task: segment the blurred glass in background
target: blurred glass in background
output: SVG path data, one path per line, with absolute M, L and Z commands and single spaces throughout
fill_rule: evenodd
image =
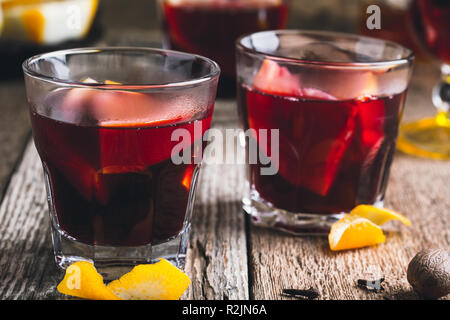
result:
M 283 29 L 286 25 L 289 1 L 285 0 L 159 0 L 163 20 L 164 40 L 164 46 L 170 49 L 189 52 L 209 57 L 219 64 L 222 72 L 219 87 L 219 94 L 226 95 L 234 95 L 235 83 L 235 42 L 240 35 L 266 30 Z
M 364 0 L 359 2 L 360 8 L 359 24 L 360 34 L 392 41 L 402 44 L 415 52 L 416 59 L 423 60 L 427 58 L 423 55 L 423 50 L 419 44 L 414 29 L 414 15 L 412 11 L 414 0 Z M 368 29 L 366 23 L 368 16 L 366 12 L 368 5 L 376 5 L 380 8 L 381 16 L 381 29 Z
M 404 123 L 400 132 L 398 144 L 399 149 L 404 152 L 425 157 L 439 159 L 450 159 L 450 41 L 449 37 L 450 33 L 450 1 L 446 0 L 416 0 L 412 2 L 411 11 L 414 31 L 417 36 L 418 42 L 441 66 L 441 72 L 440 79 L 436 78 L 437 83 L 432 90 L 432 100 L 433 104 L 437 110 L 435 116 L 411 122 Z

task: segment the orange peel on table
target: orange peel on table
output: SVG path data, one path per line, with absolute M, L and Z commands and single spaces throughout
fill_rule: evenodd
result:
M 330 231 L 328 238 L 330 248 L 332 251 L 336 251 L 359 248 L 384 243 L 386 238 L 380 226 L 390 220 L 399 220 L 408 226 L 411 224 L 409 220 L 401 214 L 394 211 L 382 208 L 378 208 L 370 205 L 359 205 L 352 210 L 349 214 L 345 214 L 343 218 L 333 224 Z
M 102 276 L 97 271 L 92 263 L 87 261 L 77 261 L 69 266 L 66 270 L 65 276 L 57 287 L 57 289 L 60 293 L 86 299 L 97 300 L 122 300 L 117 296 L 104 284 Z
M 328 238 L 330 247 L 331 250 L 335 251 L 358 248 L 374 245 L 385 242 L 385 237 L 381 228 L 369 220 L 355 215 L 353 216 L 346 214 L 344 217 L 332 225 Z
M 153 264 L 139 265 L 135 267 L 128 273 L 124 275 L 119 279 L 111 282 L 107 287 L 118 296 L 126 300 L 178 300 L 183 294 L 190 284 L 190 280 L 188 276 L 165 259 L 162 259 L 158 262 Z
M 86 299 L 97 300 L 175 300 L 180 298 L 191 283 L 189 277 L 182 271 L 163 258 L 158 263 L 137 265 L 130 271 L 117 280 L 113 281 L 107 285 L 104 284 L 102 276 L 97 271 L 92 263 L 87 261 L 79 261 L 74 263 L 67 268 L 65 276 L 57 288 L 60 293 Z
M 410 226 L 411 223 L 409 219 L 397 212 L 387 209 L 383 208 L 379 208 L 369 205 L 359 205 L 353 209 L 350 213 L 350 215 L 357 215 L 368 219 L 374 223 L 378 225 L 382 225 L 391 220 L 398 220 L 405 224 L 405 225 Z

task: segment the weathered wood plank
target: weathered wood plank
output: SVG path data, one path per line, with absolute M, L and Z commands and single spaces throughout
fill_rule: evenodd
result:
M 241 213 L 241 204 L 236 195 L 235 185 L 239 178 L 237 177 L 238 171 L 223 165 L 209 165 L 204 168 L 198 191 L 198 200 L 194 213 L 190 246 L 186 266 L 186 270 L 192 280 L 192 287 L 186 296 L 191 299 L 248 299 L 248 278 L 245 227 L 244 217 Z M 210 175 L 209 179 L 204 177 Z
M 2 196 L 7 185 L 12 171 L 18 159 L 23 151 L 26 140 L 29 135 L 30 129 L 28 118 L 28 107 L 26 103 L 26 97 L 22 78 L 6 82 L 2 80 L 0 83 L 0 161 L 0 194 Z
M 45 189 L 43 184 L 42 169 L 38 156 L 31 142 L 27 148 L 22 162 L 13 176 L 0 208 L 0 284 L 0 298 L 5 299 L 33 299 L 41 297 L 50 293 L 42 289 L 50 283 L 55 281 L 49 281 L 59 275 L 53 260 L 53 254 L 51 245 L 50 228 L 48 216 Z
M 196 204 L 192 224 L 191 238 L 186 265 L 186 272 L 191 275 L 192 286 L 186 296 L 190 299 L 248 299 L 247 247 L 245 229 L 245 218 L 241 212 L 241 197 L 243 189 L 243 179 L 244 169 L 243 165 L 238 165 L 217 163 L 203 166 L 197 192 Z M 218 100 L 216 104 L 213 127 L 220 129 L 235 128 L 237 120 L 236 109 L 234 101 Z
M 408 228 L 391 222 L 386 228 L 388 232 L 386 243 L 375 247 L 334 253 L 329 250 L 327 239 L 319 237 L 295 237 L 252 226 L 250 230 L 250 255 L 249 259 L 250 285 L 250 299 L 282 299 L 281 292 L 283 288 L 308 288 L 312 286 L 319 291 L 322 299 L 381 299 L 385 298 L 400 299 L 415 299 L 419 298 L 412 290 L 406 279 L 406 269 L 410 260 L 420 249 L 432 246 L 450 249 L 450 189 L 448 183 L 450 179 L 450 167 L 449 162 L 417 158 L 398 153 L 391 168 L 391 174 L 386 197 L 386 207 L 394 209 L 407 215 L 412 220 L 412 226 Z M 436 70 L 422 69 L 416 75 L 410 89 L 406 109 L 406 119 L 414 119 L 433 114 L 434 110 L 430 102 L 430 92 L 437 75 Z M 368 293 L 356 287 L 357 278 L 375 278 L 383 275 L 386 279 L 383 285 L 386 290 L 382 293 Z

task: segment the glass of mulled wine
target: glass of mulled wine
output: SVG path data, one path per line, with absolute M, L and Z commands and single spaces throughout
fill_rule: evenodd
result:
M 108 273 L 106 268 L 152 262 L 162 256 L 182 268 L 189 234 L 194 195 L 204 144 L 203 134 L 210 127 L 217 83 L 220 70 L 216 63 L 206 58 L 190 54 L 147 48 L 87 48 L 52 52 L 32 57 L 24 62 L 23 66 L 35 145 L 42 162 L 47 190 L 56 263 L 63 268 L 78 260 L 90 260 Z
M 396 146 L 396 140 L 412 66 L 413 56 L 411 51 L 395 43 L 356 35 L 327 32 L 282 30 L 255 33 L 240 38 L 237 43 L 237 72 L 239 113 L 243 130 L 242 141 L 246 148 L 248 192 L 243 199 L 243 207 L 255 224 L 277 228 L 295 234 L 315 234 L 327 233 L 332 222 L 359 204 L 382 205 L 391 164 Z
M 411 154 L 429 158 L 450 160 L 450 37 L 450 1 L 446 0 L 414 0 L 411 9 L 411 14 L 413 18 L 413 25 L 419 43 L 430 53 L 440 61 L 441 65 L 441 79 L 435 86 L 432 91 L 432 99 L 433 105 L 437 108 L 437 112 L 434 117 L 422 119 L 415 121 L 402 124 L 399 135 L 398 148 L 402 151 Z
M 166 46 L 173 49 L 199 54 L 209 57 L 218 63 L 222 71 L 219 90 L 225 93 L 235 89 L 235 42 L 240 35 L 264 30 L 281 29 L 285 27 L 288 13 L 288 0 L 160 0 L 163 17 L 163 26 L 166 36 Z

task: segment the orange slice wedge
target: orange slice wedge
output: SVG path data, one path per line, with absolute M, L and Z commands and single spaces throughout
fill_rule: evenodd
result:
M 105 80 L 104 83 L 110 85 L 120 85 L 121 83 L 110 80 Z
M 332 225 L 328 238 L 329 242 L 330 248 L 333 251 L 345 250 L 370 246 L 385 242 L 385 235 L 380 227 L 368 219 L 355 215 L 346 214 L 344 217 Z
M 350 213 L 351 216 L 358 216 L 363 217 L 371 221 L 377 225 L 382 225 L 387 222 L 391 220 L 398 220 L 408 226 L 411 224 L 409 219 L 397 212 L 387 209 L 383 208 L 379 208 L 369 205 L 359 205 L 353 209 Z
M 44 45 L 58 44 L 65 41 L 83 39 L 88 33 L 92 25 L 98 9 L 98 0 L 67 0 L 63 1 L 47 0 L 1 0 L 0 5 L 3 12 L 3 29 L 2 38 L 9 40 L 19 40 L 32 43 Z
M 160 259 L 159 262 L 152 264 L 144 264 L 136 266 L 128 273 L 124 275 L 119 279 L 111 282 L 107 287 L 119 297 L 126 300 L 176 300 L 181 297 L 190 284 L 190 280 L 188 276 L 165 259 Z
M 87 261 L 78 261 L 69 266 L 66 270 L 65 277 L 56 288 L 60 293 L 86 299 L 99 300 L 122 300 L 117 296 L 104 284 L 102 276 L 98 273 L 93 264 Z

